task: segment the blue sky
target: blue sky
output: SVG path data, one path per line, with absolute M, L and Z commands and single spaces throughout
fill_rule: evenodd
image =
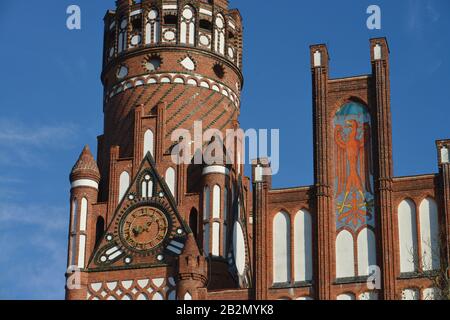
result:
M 63 299 L 67 241 L 69 188 L 68 177 L 71 168 L 85 143 L 96 151 L 96 138 L 102 131 L 102 89 L 100 81 L 103 19 L 106 10 L 114 6 L 114 0 L 53 0 L 39 1 L 39 5 L 26 1 L 0 1 L 0 58 L 2 62 L 0 86 L 0 268 L 0 299 Z M 245 85 L 242 102 L 241 125 L 245 128 L 279 128 L 281 139 L 281 165 L 279 174 L 274 179 L 274 187 L 309 185 L 313 183 L 311 86 L 309 44 L 327 43 L 331 57 L 331 76 L 339 77 L 370 73 L 369 37 L 388 36 L 391 53 L 391 78 L 395 175 L 410 175 L 435 172 L 437 168 L 434 141 L 439 138 L 449 138 L 450 100 L 450 36 L 450 2 L 446 0 L 351 1 L 231 0 L 232 6 L 240 9 L 244 18 L 245 32 L 244 42 L 245 50 L 244 65 Z M 65 28 L 66 8 L 71 4 L 80 5 L 82 12 L 82 31 L 70 31 Z M 371 4 L 378 4 L 382 10 L 382 31 L 371 31 L 366 28 L 366 8 Z

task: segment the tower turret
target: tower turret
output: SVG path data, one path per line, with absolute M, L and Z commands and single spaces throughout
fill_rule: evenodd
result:
M 97 202 L 98 192 L 98 186 L 100 179 L 100 173 L 96 162 L 88 146 L 85 146 L 70 174 L 71 190 L 70 202 L 71 204 L 70 219 L 69 242 L 68 270 L 72 272 L 76 270 L 82 271 L 86 268 L 89 257 L 93 249 L 95 242 L 95 237 L 90 236 L 95 233 L 91 230 L 95 227 L 95 219 L 92 214 L 92 206 Z M 80 290 L 68 290 L 68 297 L 76 299 L 85 298 L 83 285 Z M 86 278 L 81 276 L 82 286 Z
M 179 258 L 178 272 L 177 299 L 180 300 L 199 300 L 201 294 L 198 289 L 206 288 L 208 278 L 207 275 L 207 262 L 204 256 L 201 255 L 194 237 L 192 233 L 188 235 L 188 237 L 183 254 Z

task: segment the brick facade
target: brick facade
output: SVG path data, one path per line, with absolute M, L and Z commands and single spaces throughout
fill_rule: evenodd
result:
M 421 273 L 405 275 L 400 268 L 399 222 L 397 210 L 404 199 L 410 199 L 418 209 L 424 200 L 433 199 L 437 203 L 439 220 L 445 240 L 441 262 L 448 263 L 450 204 L 450 170 L 440 150 L 450 145 L 449 141 L 437 141 L 440 173 L 411 177 L 393 177 L 388 43 L 385 38 L 371 39 L 370 44 L 372 74 L 340 79 L 329 78 L 329 54 L 325 45 L 311 45 L 311 68 L 313 85 L 314 139 L 314 185 L 277 190 L 272 188 L 270 176 L 258 177 L 255 170 L 271 167 L 266 159 L 254 160 L 251 179 L 244 177 L 241 164 L 174 164 L 170 152 L 181 140 L 171 135 L 178 129 L 185 129 L 194 135 L 194 121 L 202 121 L 203 130 L 216 129 L 225 135 L 227 129 L 239 129 L 240 93 L 243 86 L 242 63 L 242 22 L 238 10 L 228 10 L 228 1 L 208 1 L 118 0 L 116 11 L 109 11 L 105 17 L 105 40 L 102 79 L 104 87 L 104 133 L 98 137 L 97 162 L 86 147 L 71 174 L 71 222 L 69 238 L 68 264 L 81 270 L 81 286 L 76 289 L 66 288 L 66 299 L 178 299 L 221 300 L 312 299 L 333 300 L 344 294 L 360 298 L 365 294 L 375 294 L 378 299 L 401 299 L 405 289 L 420 290 L 420 294 L 434 285 Z M 373 156 L 374 211 L 376 215 L 373 229 L 376 240 L 376 260 L 381 272 L 381 288 L 372 290 L 367 288 L 367 275 L 341 279 L 337 276 L 336 241 L 339 231 L 335 222 L 335 129 L 332 121 L 345 103 L 356 103 L 365 107 L 372 121 L 370 152 Z M 167 220 L 167 230 L 161 242 L 145 249 L 143 242 L 135 248 L 127 242 L 123 227 L 146 217 L 141 208 L 154 206 Z M 285 213 L 288 228 L 286 240 L 287 281 L 277 284 L 274 278 L 279 266 L 274 256 L 279 243 L 273 223 L 280 211 Z M 296 268 L 307 264 L 299 260 L 298 251 L 311 263 L 311 278 L 305 280 Z M 296 220 L 299 212 L 308 212 L 311 218 L 310 230 L 302 231 L 301 238 L 296 232 L 307 228 Z M 299 251 L 299 238 L 306 242 L 308 231 L 311 250 Z M 241 152 L 237 149 L 227 151 L 235 161 Z M 357 257 L 361 260 L 359 243 L 353 245 Z M 132 228 L 136 242 L 142 232 Z M 416 230 L 422 230 L 418 217 Z M 155 221 L 149 220 L 147 232 Z

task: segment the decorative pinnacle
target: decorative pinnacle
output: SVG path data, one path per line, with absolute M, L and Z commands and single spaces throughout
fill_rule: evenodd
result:
M 71 182 L 81 179 L 90 179 L 95 181 L 98 183 L 100 180 L 100 173 L 96 162 L 90 150 L 89 146 L 86 145 L 83 150 L 78 159 L 71 172 L 70 177 Z

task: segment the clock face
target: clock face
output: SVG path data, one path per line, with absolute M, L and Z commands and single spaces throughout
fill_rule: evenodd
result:
M 134 250 L 142 252 L 152 250 L 156 248 L 164 242 L 169 230 L 169 224 L 166 215 L 158 209 L 153 207 L 140 207 L 127 214 L 123 219 L 123 223 L 121 223 L 121 236 L 127 245 Z

